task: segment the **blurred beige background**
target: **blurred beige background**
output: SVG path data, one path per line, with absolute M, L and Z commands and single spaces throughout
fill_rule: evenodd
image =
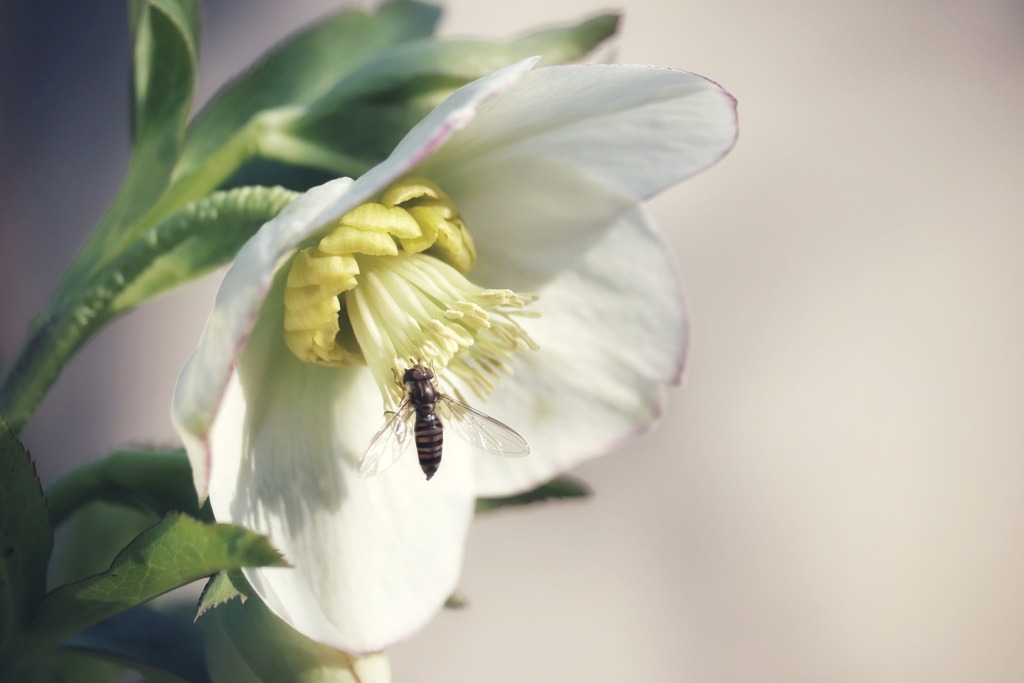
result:
M 598 493 L 590 500 L 481 519 L 470 537 L 463 587 L 471 608 L 442 615 L 420 635 L 392 650 L 396 682 L 970 681 L 1024 681 L 1024 276 L 1024 5 L 1006 0 L 811 2 L 623 0 L 624 30 L 612 54 L 617 61 L 674 66 L 708 75 L 739 97 L 740 144 L 719 166 L 651 203 L 679 256 L 691 302 L 694 332 L 685 387 L 671 391 L 669 409 L 657 432 L 577 471 Z M 67 28 L 35 27 L 49 42 L 28 47 L 33 63 L 7 47 L 1 87 L 25 99 L 3 98 L 6 133 L 0 148 L 5 214 L 0 251 L 0 351 L 7 359 L 116 186 L 125 161 L 127 36 L 120 2 L 71 11 Z M 208 280 L 168 297 L 108 329 L 76 360 L 24 436 L 48 482 L 71 467 L 72 457 L 98 456 L 129 442 L 174 440 L 167 415 L 171 385 L 200 332 L 216 283 Z M 200 100 L 253 58 L 261 47 L 336 5 L 333 1 L 249 2 L 244 16 L 215 1 L 208 3 Z M 443 33 L 510 35 L 540 24 L 569 21 L 604 9 L 581 0 L 487 3 L 452 0 Z M 5 34 L 21 33 L 26 11 L 5 2 L 0 18 Z M 92 33 L 76 30 L 75 14 L 109 14 L 112 25 Z M 27 82 L 25 65 L 39 70 L 41 80 Z

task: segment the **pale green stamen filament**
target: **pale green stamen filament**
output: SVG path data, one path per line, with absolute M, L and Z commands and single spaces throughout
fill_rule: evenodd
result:
M 407 178 L 385 189 L 378 203 L 361 205 L 341 219 L 339 226 L 315 245 L 299 253 L 289 274 L 285 296 L 285 340 L 294 354 L 304 361 L 341 367 L 364 361 L 372 370 L 386 404 L 392 407 L 403 398 L 403 388 L 394 381 L 414 362 L 425 362 L 438 371 L 445 368 L 482 398 L 488 396 L 502 375 L 512 372 L 515 351 L 537 347 L 510 315 L 529 315 L 521 309 L 535 298 L 507 290 L 481 289 L 463 276 L 476 262 L 475 246 L 451 199 L 432 183 L 421 178 Z
M 352 326 L 369 366 L 373 369 L 382 393 L 397 401 L 402 398 L 401 389 L 394 383 L 393 374 L 408 368 L 411 359 L 422 360 L 437 369 L 446 368 L 479 395 L 488 396 L 498 378 L 497 371 L 511 372 L 514 351 L 535 347 L 522 328 L 509 317 L 533 299 L 509 292 L 497 299 L 489 292 L 474 285 L 453 268 L 430 256 L 401 254 L 395 257 L 377 257 L 360 259 L 363 270 L 362 284 L 345 294 Z M 440 277 L 448 284 L 445 293 L 431 284 Z

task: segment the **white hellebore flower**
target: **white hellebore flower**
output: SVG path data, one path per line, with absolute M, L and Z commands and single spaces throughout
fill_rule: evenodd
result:
M 598 65 L 539 68 L 529 59 L 474 82 L 454 93 L 414 128 L 386 160 L 357 180 L 339 179 L 306 192 L 244 245 L 224 279 L 200 344 L 177 381 L 172 415 L 189 453 L 198 495 L 210 497 L 216 517 L 267 534 L 294 567 L 246 570 L 251 585 L 274 613 L 311 639 L 356 654 L 378 651 L 422 627 L 455 588 L 475 497 L 508 495 L 530 489 L 648 427 L 659 413 L 664 387 L 679 380 L 686 339 L 685 311 L 673 258 L 639 203 L 713 164 L 731 148 L 736 136 L 735 100 L 718 86 L 699 76 L 664 68 Z M 420 472 L 413 447 L 389 470 L 363 480 L 357 473 L 360 456 L 404 391 L 395 378 L 419 361 L 434 369 L 442 392 L 453 393 L 517 430 L 533 449 L 526 459 L 491 458 L 455 437 L 444 440 L 444 463 L 429 483 Z

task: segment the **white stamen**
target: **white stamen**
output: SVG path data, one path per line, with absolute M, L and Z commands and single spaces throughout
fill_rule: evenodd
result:
M 375 257 L 357 256 L 360 268 L 359 285 L 345 293 L 352 329 L 390 410 L 404 397 L 392 377 L 401 375 L 412 362 L 427 362 L 437 371 L 446 368 L 482 399 L 491 394 L 501 374 L 511 373 L 513 351 L 537 346 L 510 317 L 533 297 L 522 297 L 508 290 L 485 290 L 474 285 L 455 269 L 431 255 L 402 253 L 396 256 Z

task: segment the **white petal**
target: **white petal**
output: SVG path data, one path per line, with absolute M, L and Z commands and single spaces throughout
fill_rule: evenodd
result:
M 640 207 L 616 221 L 600 242 L 542 288 L 536 307 L 542 316 L 523 323 L 541 350 L 518 355 L 515 373 L 482 409 L 519 431 L 532 447 L 530 456 L 516 460 L 481 457 L 475 458 L 478 492 L 482 496 L 508 495 L 540 485 L 586 459 L 608 452 L 618 442 L 647 430 L 660 413 L 664 387 L 679 381 L 686 345 L 686 310 L 672 254 Z
M 422 627 L 442 605 L 458 581 L 466 531 L 472 518 L 474 496 L 471 468 L 466 461 L 446 460 L 437 476 L 427 485 L 412 449 L 396 466 L 372 479 L 359 479 L 355 468 L 361 452 L 384 419 L 378 391 L 367 370 L 332 370 L 300 362 L 286 350 L 281 333 L 282 297 L 272 293 L 241 357 L 238 370 L 211 435 L 215 454 L 209 495 L 216 517 L 266 534 L 293 568 L 246 570 L 247 578 L 270 609 L 301 633 L 331 647 L 358 654 L 380 650 Z
M 462 87 L 414 127 L 386 160 L 357 180 L 339 179 L 310 190 L 290 204 L 280 215 L 268 223 L 243 247 L 221 285 L 214 308 L 197 349 L 182 371 L 175 389 L 172 418 L 189 454 L 195 486 L 201 500 L 206 498 L 211 459 L 207 435 L 220 407 L 232 367 L 254 323 L 276 270 L 293 250 L 330 223 L 379 192 L 433 152 L 473 119 L 478 106 L 506 90 L 534 65 L 537 59 L 527 59 Z
M 731 148 L 736 136 L 735 100 L 716 84 L 690 73 L 652 67 L 593 65 L 543 68 L 526 74 L 506 95 L 481 105 L 477 119 L 418 169 L 445 189 L 457 203 L 482 255 L 474 276 L 481 272 L 486 285 L 529 289 L 536 286 L 593 243 L 613 220 L 636 203 L 713 164 Z M 499 282 L 492 274 L 507 278 Z
M 695 74 L 664 68 L 629 65 L 552 66 L 526 73 L 505 96 L 481 105 L 473 125 L 460 132 L 423 167 L 429 170 L 441 169 L 434 182 L 446 177 L 469 177 L 501 158 L 536 156 L 558 160 L 585 170 L 608 186 L 620 188 L 637 199 L 644 199 L 714 164 L 732 148 L 737 134 L 735 100 L 715 83 Z
M 596 182 L 584 172 L 563 162 L 538 156 L 498 161 L 480 172 L 476 178 L 467 178 L 453 186 L 452 196 L 456 198 L 462 217 L 473 235 L 478 251 L 477 265 L 469 277 L 480 285 L 528 292 L 536 291 L 582 253 L 598 242 L 616 218 L 636 206 L 636 200 L 615 188 Z
M 359 201 L 364 201 L 394 180 L 407 173 L 434 153 L 458 131 L 469 125 L 478 114 L 478 108 L 509 89 L 540 59 L 535 57 L 518 62 L 470 83 L 456 91 L 433 110 L 408 133 L 384 162 L 370 170 L 359 179 L 358 185 L 373 189 L 362 194 Z M 326 209 L 321 219 L 325 221 L 338 218 L 352 208 L 343 203 Z
M 211 462 L 208 432 L 216 417 L 237 357 L 258 315 L 279 263 L 295 246 L 318 228 L 313 220 L 325 207 L 344 195 L 354 182 L 349 179 L 338 179 L 308 191 L 290 204 L 244 245 L 224 278 L 198 347 L 180 373 L 174 392 L 172 418 L 189 454 L 195 487 L 201 501 L 206 498 Z

